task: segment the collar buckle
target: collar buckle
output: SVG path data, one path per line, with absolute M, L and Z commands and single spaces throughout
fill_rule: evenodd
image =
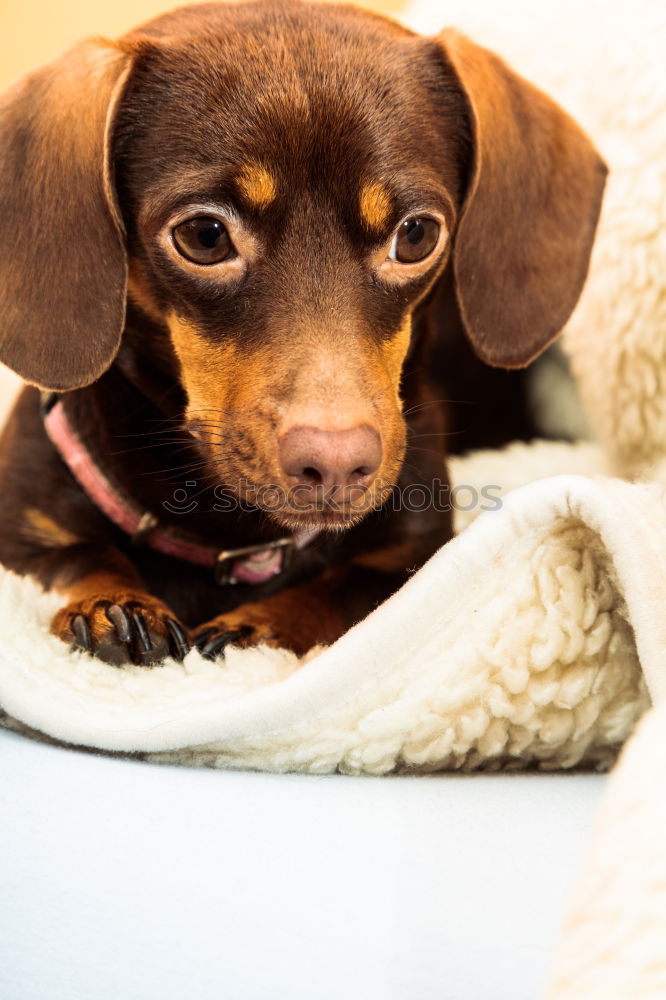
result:
M 148 535 L 158 528 L 159 522 L 156 516 L 147 510 L 142 515 L 135 530 L 131 536 L 131 543 L 134 545 L 142 545 L 147 539 Z

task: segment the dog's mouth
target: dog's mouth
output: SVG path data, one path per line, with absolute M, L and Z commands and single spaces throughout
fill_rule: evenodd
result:
M 393 489 L 393 484 L 376 481 L 366 486 L 340 486 L 305 488 L 302 483 L 290 486 L 279 485 L 249 486 L 243 483 L 237 494 L 238 502 L 246 509 L 253 508 L 267 515 L 274 523 L 294 533 L 313 530 L 339 532 L 347 530 L 360 522 L 372 511 L 381 508 Z

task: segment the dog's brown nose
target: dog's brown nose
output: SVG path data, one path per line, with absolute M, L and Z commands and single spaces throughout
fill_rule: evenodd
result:
M 295 426 L 280 438 L 280 457 L 283 470 L 298 486 L 314 490 L 322 487 L 325 493 L 347 487 L 363 487 L 368 485 L 380 465 L 382 454 L 379 433 L 367 424 L 361 424 L 350 429 L 337 431 L 328 431 L 312 426 Z

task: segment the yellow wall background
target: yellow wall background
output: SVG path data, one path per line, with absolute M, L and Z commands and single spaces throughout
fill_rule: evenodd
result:
M 49 60 L 80 39 L 92 35 L 117 36 L 158 14 L 184 4 L 173 0 L 88 0 L 0 0 L 0 91 L 23 73 Z M 396 15 L 406 5 L 406 0 L 362 0 L 358 5 Z

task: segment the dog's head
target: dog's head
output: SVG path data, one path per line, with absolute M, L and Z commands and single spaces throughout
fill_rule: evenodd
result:
M 283 522 L 302 523 L 301 502 L 331 488 L 343 491 L 335 513 L 321 509 L 316 522 L 340 527 L 379 504 L 398 475 L 406 446 L 399 385 L 411 338 L 411 314 L 450 264 L 461 316 L 474 350 L 491 365 L 524 366 L 556 336 L 574 307 L 585 277 L 604 184 L 605 167 L 588 139 L 565 113 L 491 54 L 451 30 L 429 39 L 353 8 L 264 0 L 258 3 L 210 4 L 177 10 L 114 44 L 86 43 L 19 83 L 0 103 L 0 260 L 3 274 L 0 358 L 31 383 L 61 391 L 86 385 L 103 373 L 117 355 L 125 323 L 126 293 L 164 340 L 158 351 L 164 364 L 173 364 L 187 396 L 187 425 L 225 483 L 300 487 L 299 504 L 280 508 Z

